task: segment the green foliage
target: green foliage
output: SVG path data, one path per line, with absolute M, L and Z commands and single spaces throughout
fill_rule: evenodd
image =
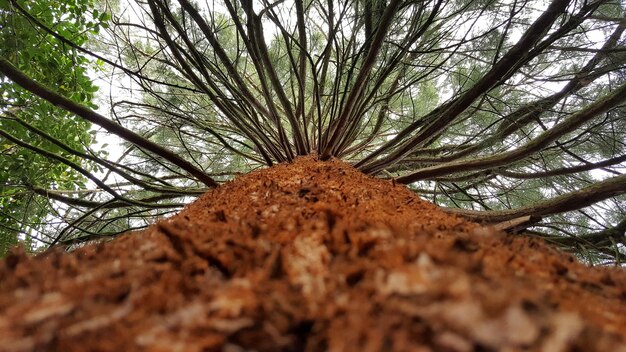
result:
M 26 240 L 25 245 L 30 248 L 28 237 L 46 229 L 46 217 L 52 210 L 52 204 L 35 200 L 28 187 L 34 186 L 49 189 L 75 190 L 85 186 L 85 178 L 65 164 L 52 160 L 0 137 L 0 257 L 21 238 Z M 86 71 L 91 62 L 84 56 L 45 32 L 22 14 L 13 4 L 6 0 L 1 0 L 0 5 L 0 56 L 7 59 L 32 78 L 75 101 L 96 108 L 91 102 L 96 89 Z M 43 131 L 57 141 L 77 151 L 84 151 L 94 140 L 91 124 L 35 96 L 0 76 L 0 90 L 2 97 L 0 108 L 0 129 L 15 138 L 34 146 L 65 157 L 79 164 L 88 165 L 17 122 L 21 120 Z M 84 44 L 91 34 L 96 33 L 109 16 L 105 14 L 91 13 L 92 0 L 64 1 L 45 0 L 41 1 L 20 1 L 16 3 L 45 25 L 78 44 Z

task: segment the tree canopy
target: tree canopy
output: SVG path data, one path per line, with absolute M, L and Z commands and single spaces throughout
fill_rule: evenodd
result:
M 148 0 L 108 1 L 2 0 L 0 7 L 0 83 L 2 98 L 0 105 L 0 237 L 6 239 L 31 238 L 48 245 L 61 244 L 69 246 L 144 227 L 158 217 L 170 214 L 201 194 L 236 175 L 313 153 L 322 159 L 342 158 L 365 173 L 402 183 L 451 212 L 507 230 L 541 237 L 599 260 L 622 260 L 625 255 L 626 207 L 626 118 L 626 21 L 624 5 L 617 0 L 575 1 L 460 0 L 234 1 Z M 103 88 L 98 93 L 90 77 L 97 78 Z

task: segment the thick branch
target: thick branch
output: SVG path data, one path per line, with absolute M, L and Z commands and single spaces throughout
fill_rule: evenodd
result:
M 546 216 L 570 211 L 580 209 L 600 201 L 626 193 L 626 175 L 620 175 L 575 191 L 526 207 L 515 209 L 496 211 L 481 211 L 450 208 L 443 208 L 446 212 L 459 215 L 474 221 L 493 222 L 501 222 L 529 215 L 538 216 Z
M 217 187 L 218 185 L 214 180 L 205 173 L 174 153 L 152 142 L 124 127 L 108 119 L 85 106 L 72 101 L 56 93 L 31 79 L 15 67 L 4 58 L 0 58 L 0 71 L 17 84 L 23 88 L 55 105 L 75 114 L 80 117 L 97 125 L 131 143 L 139 147 L 149 151 L 165 159 L 184 170 L 202 182 L 209 187 Z
M 128 207 L 128 203 L 122 201 L 112 202 L 100 202 L 66 196 L 61 192 L 53 190 L 47 190 L 39 187 L 29 186 L 29 189 L 34 193 L 44 197 L 70 205 L 85 208 L 119 208 Z M 161 200 L 182 197 L 178 194 L 161 194 L 161 195 L 139 199 L 138 201 L 145 204 L 143 207 L 148 208 L 172 208 L 185 206 L 183 203 L 172 203 L 164 204 L 152 203 Z
M 507 164 L 523 159 L 532 154 L 541 150 L 562 136 L 576 129 L 594 117 L 609 110 L 622 102 L 626 99 L 626 83 L 613 91 L 610 95 L 591 104 L 582 110 L 560 123 L 545 132 L 525 145 L 512 151 L 505 152 L 486 157 L 473 159 L 454 161 L 426 168 L 405 176 L 398 178 L 398 182 L 405 183 L 409 183 L 421 180 L 451 174 L 449 173 L 476 170 L 499 166 Z

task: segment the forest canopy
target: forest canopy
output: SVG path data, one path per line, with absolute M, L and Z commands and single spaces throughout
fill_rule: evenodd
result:
M 314 153 L 320 159 L 341 158 L 365 173 L 407 185 L 417 193 L 448 211 L 513 232 L 544 238 L 595 262 L 616 262 L 626 257 L 626 135 L 626 21 L 624 4 L 617 1 L 525 1 L 507 0 L 411 1 L 389 0 L 305 1 L 77 0 L 0 0 L 0 253 L 20 240 L 33 248 L 56 245 L 73 246 L 140 228 L 175 212 L 204 192 L 242 173 Z

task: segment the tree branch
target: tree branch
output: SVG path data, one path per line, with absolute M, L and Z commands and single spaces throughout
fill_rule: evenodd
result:
M 149 151 L 161 157 L 186 171 L 209 187 L 218 187 L 217 183 L 203 171 L 197 168 L 187 161 L 170 151 L 148 140 L 126 128 L 108 119 L 85 106 L 72 101 L 58 94 L 29 78 L 5 59 L 0 56 L 0 71 L 18 85 L 43 99 L 101 127 L 127 141 L 139 147 Z
M 480 211 L 461 209 L 443 208 L 445 212 L 458 215 L 474 221 L 491 222 L 501 222 L 529 215 L 534 216 L 546 216 L 570 211 L 580 209 L 600 201 L 626 193 L 626 175 L 620 175 L 591 185 L 576 191 L 564 194 L 560 196 L 526 207 L 514 209 L 497 211 Z

